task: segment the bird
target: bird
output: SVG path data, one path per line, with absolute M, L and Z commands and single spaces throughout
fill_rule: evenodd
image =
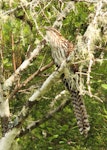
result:
M 71 96 L 71 99 L 75 116 L 77 121 L 78 129 L 79 127 L 80 134 L 84 135 L 86 138 L 88 135 L 88 133 L 90 129 L 90 126 L 87 112 L 85 104 L 83 99 L 77 86 L 77 82 L 75 76 L 76 71 L 73 66 L 66 66 L 64 69 L 62 74 L 61 75 L 62 82 L 63 82 L 69 92 Z M 46 29 L 46 39 L 49 44 L 51 48 L 51 54 L 54 62 L 56 66 L 57 67 L 59 68 L 64 60 L 66 61 L 67 59 L 74 50 L 74 45 L 65 38 L 64 37 L 58 30 L 53 27 L 50 27 Z

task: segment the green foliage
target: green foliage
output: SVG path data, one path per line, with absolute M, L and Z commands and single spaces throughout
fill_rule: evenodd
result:
M 103 89 L 107 90 L 107 84 L 103 84 L 101 85 Z
M 63 110 L 59 113 L 55 115 L 53 119 L 43 124 L 38 128 L 33 131 L 32 130 L 32 135 L 30 132 L 26 137 L 22 138 L 25 139 L 26 142 L 23 146 L 23 149 L 38 149 L 42 150 L 42 149 L 46 150 L 49 149 L 54 150 L 58 149 L 62 150 L 62 149 L 66 150 L 70 149 L 77 150 L 88 150 L 86 149 L 92 150 L 90 149 L 97 150 L 98 148 L 103 149 L 105 149 L 107 140 L 105 137 L 107 136 L 106 129 L 107 119 L 106 114 L 107 116 L 107 111 L 106 109 L 107 105 L 103 104 L 100 103 L 94 100 L 91 101 L 90 99 L 86 98 L 87 105 L 89 115 L 90 115 L 91 130 L 88 137 L 86 139 L 79 133 L 78 128 L 76 124 L 76 121 L 74 117 L 73 111 L 71 106 L 68 106 Z M 31 144 L 31 138 L 32 140 L 32 147 Z M 24 145 L 25 145 L 27 146 L 24 147 Z
M 63 31 L 62 32 L 65 36 L 69 40 L 74 42 L 75 40 L 76 34 L 80 33 L 83 34 L 84 34 L 85 31 L 88 25 L 88 21 L 87 19 L 90 11 L 88 7 L 87 7 L 85 3 L 77 3 L 75 12 L 71 11 L 69 14 L 63 22 L 63 29 L 62 27 Z

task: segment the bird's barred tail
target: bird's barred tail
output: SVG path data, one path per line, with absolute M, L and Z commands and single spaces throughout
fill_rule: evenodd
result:
M 87 138 L 88 132 L 90 129 L 90 127 L 87 113 L 85 105 L 83 99 L 81 98 L 81 94 L 80 96 L 78 90 L 77 92 L 73 91 L 72 90 L 72 94 L 71 92 L 72 96 L 74 111 L 77 121 L 77 124 L 79 128 L 80 133 L 85 135 Z
M 77 120 L 77 124 L 79 128 L 80 133 L 85 135 L 87 138 L 88 132 L 90 129 L 90 127 L 87 113 L 85 105 L 83 100 L 81 96 L 80 94 L 79 96 L 79 91 L 75 88 L 76 86 L 75 85 L 73 82 L 74 86 L 75 86 L 74 89 L 71 84 L 72 84 L 71 80 L 69 78 L 65 78 L 64 74 L 60 77 L 62 77 L 62 80 L 63 82 L 66 86 L 68 90 L 71 94 L 73 106 L 74 108 L 74 112 Z M 76 82 L 75 79 L 74 82 Z

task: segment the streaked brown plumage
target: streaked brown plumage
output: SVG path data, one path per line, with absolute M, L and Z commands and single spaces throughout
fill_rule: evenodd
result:
M 71 95 L 73 105 L 74 109 L 74 111 L 77 121 L 78 126 L 81 134 L 85 134 L 83 135 L 87 136 L 88 132 L 90 129 L 90 127 L 88 119 L 87 112 L 85 107 L 84 102 L 81 96 L 80 94 L 79 96 L 79 91 L 77 86 L 77 82 L 75 77 L 72 76 L 75 75 L 74 71 L 71 67 L 67 67 L 63 69 L 65 70 L 61 76 L 61 78 L 63 82 L 67 88 Z M 67 59 L 67 58 L 69 55 L 73 50 L 73 44 L 71 43 L 67 40 L 54 28 L 48 28 L 46 33 L 47 39 L 51 47 L 52 59 L 53 57 L 54 62 L 57 67 L 60 67 L 62 62 Z

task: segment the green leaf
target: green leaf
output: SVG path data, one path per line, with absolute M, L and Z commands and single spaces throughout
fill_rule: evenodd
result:
M 53 138 L 54 139 L 58 138 L 59 135 L 54 135 Z
M 102 84 L 101 87 L 107 90 L 107 84 Z
M 64 141 L 59 141 L 59 144 L 64 144 Z

